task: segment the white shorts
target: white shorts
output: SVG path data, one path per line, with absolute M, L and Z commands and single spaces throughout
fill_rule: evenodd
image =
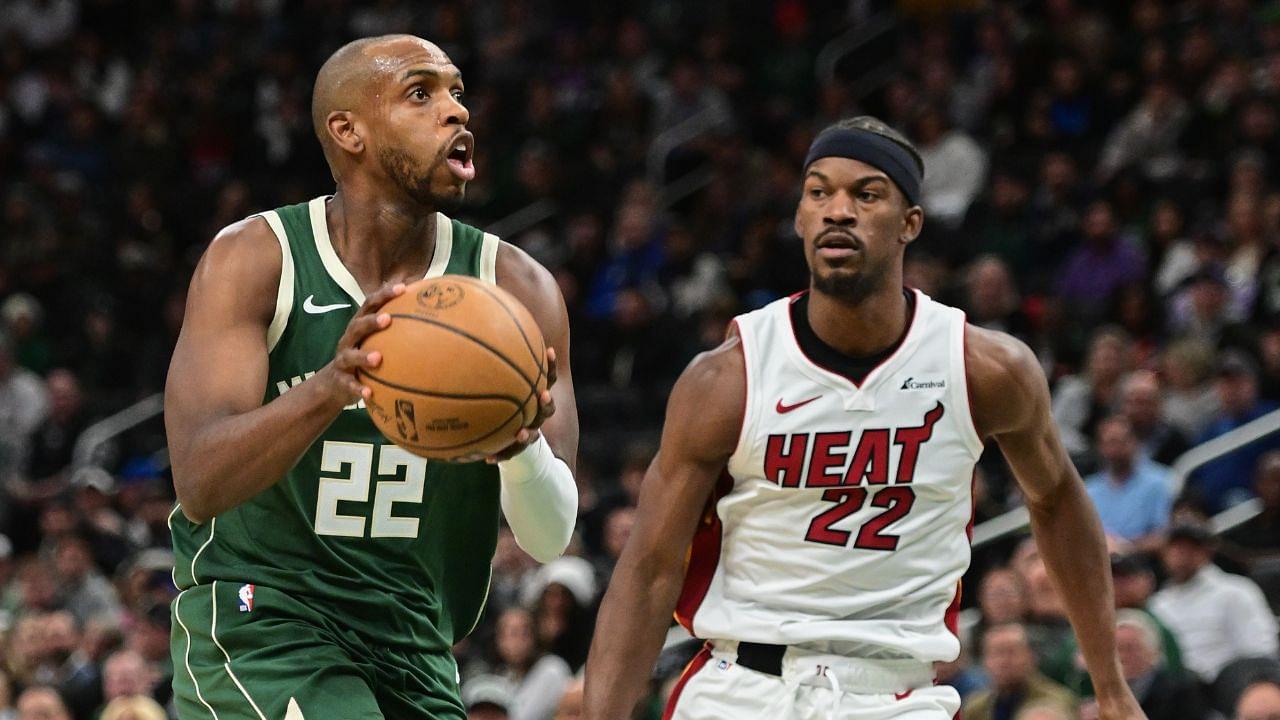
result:
M 962 702 L 954 687 L 933 684 L 932 665 L 915 661 L 873 660 L 798 652 L 797 648 L 788 649 L 782 661 L 781 678 L 737 665 L 737 643 L 732 641 L 712 641 L 698 654 L 686 669 L 667 703 L 664 720 L 953 720 L 959 711 Z

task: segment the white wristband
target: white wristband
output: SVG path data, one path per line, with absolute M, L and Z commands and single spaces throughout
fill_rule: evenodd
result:
M 524 483 L 536 477 L 552 465 L 557 459 L 545 437 L 540 434 L 536 441 L 511 458 L 498 463 L 499 470 L 503 481 L 510 483 Z

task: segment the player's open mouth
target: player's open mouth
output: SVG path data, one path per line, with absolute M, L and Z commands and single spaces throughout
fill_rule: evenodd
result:
M 446 158 L 447 163 L 453 173 L 460 179 L 465 182 L 473 180 L 475 176 L 475 169 L 472 163 L 474 148 L 474 137 L 469 131 L 462 131 L 452 142 L 452 146 Z
M 851 234 L 839 231 L 830 231 L 819 235 L 815 243 L 817 255 L 827 260 L 848 259 L 853 257 L 862 251 L 862 244 Z

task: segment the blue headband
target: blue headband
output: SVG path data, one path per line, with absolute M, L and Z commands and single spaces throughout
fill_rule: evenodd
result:
M 922 172 L 912 155 L 903 147 L 893 140 L 869 131 L 858 129 L 837 128 L 823 132 L 814 140 L 805 159 L 804 166 L 806 170 L 816 160 L 826 157 L 843 157 L 864 162 L 882 171 L 899 186 L 910 205 L 918 205 Z

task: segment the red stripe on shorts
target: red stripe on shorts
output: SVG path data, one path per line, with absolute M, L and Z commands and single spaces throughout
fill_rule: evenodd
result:
M 677 683 L 674 687 L 665 707 L 661 720 L 669 720 L 673 717 L 678 700 L 686 684 L 711 658 L 711 650 L 709 642 L 699 652 L 686 667 Z

